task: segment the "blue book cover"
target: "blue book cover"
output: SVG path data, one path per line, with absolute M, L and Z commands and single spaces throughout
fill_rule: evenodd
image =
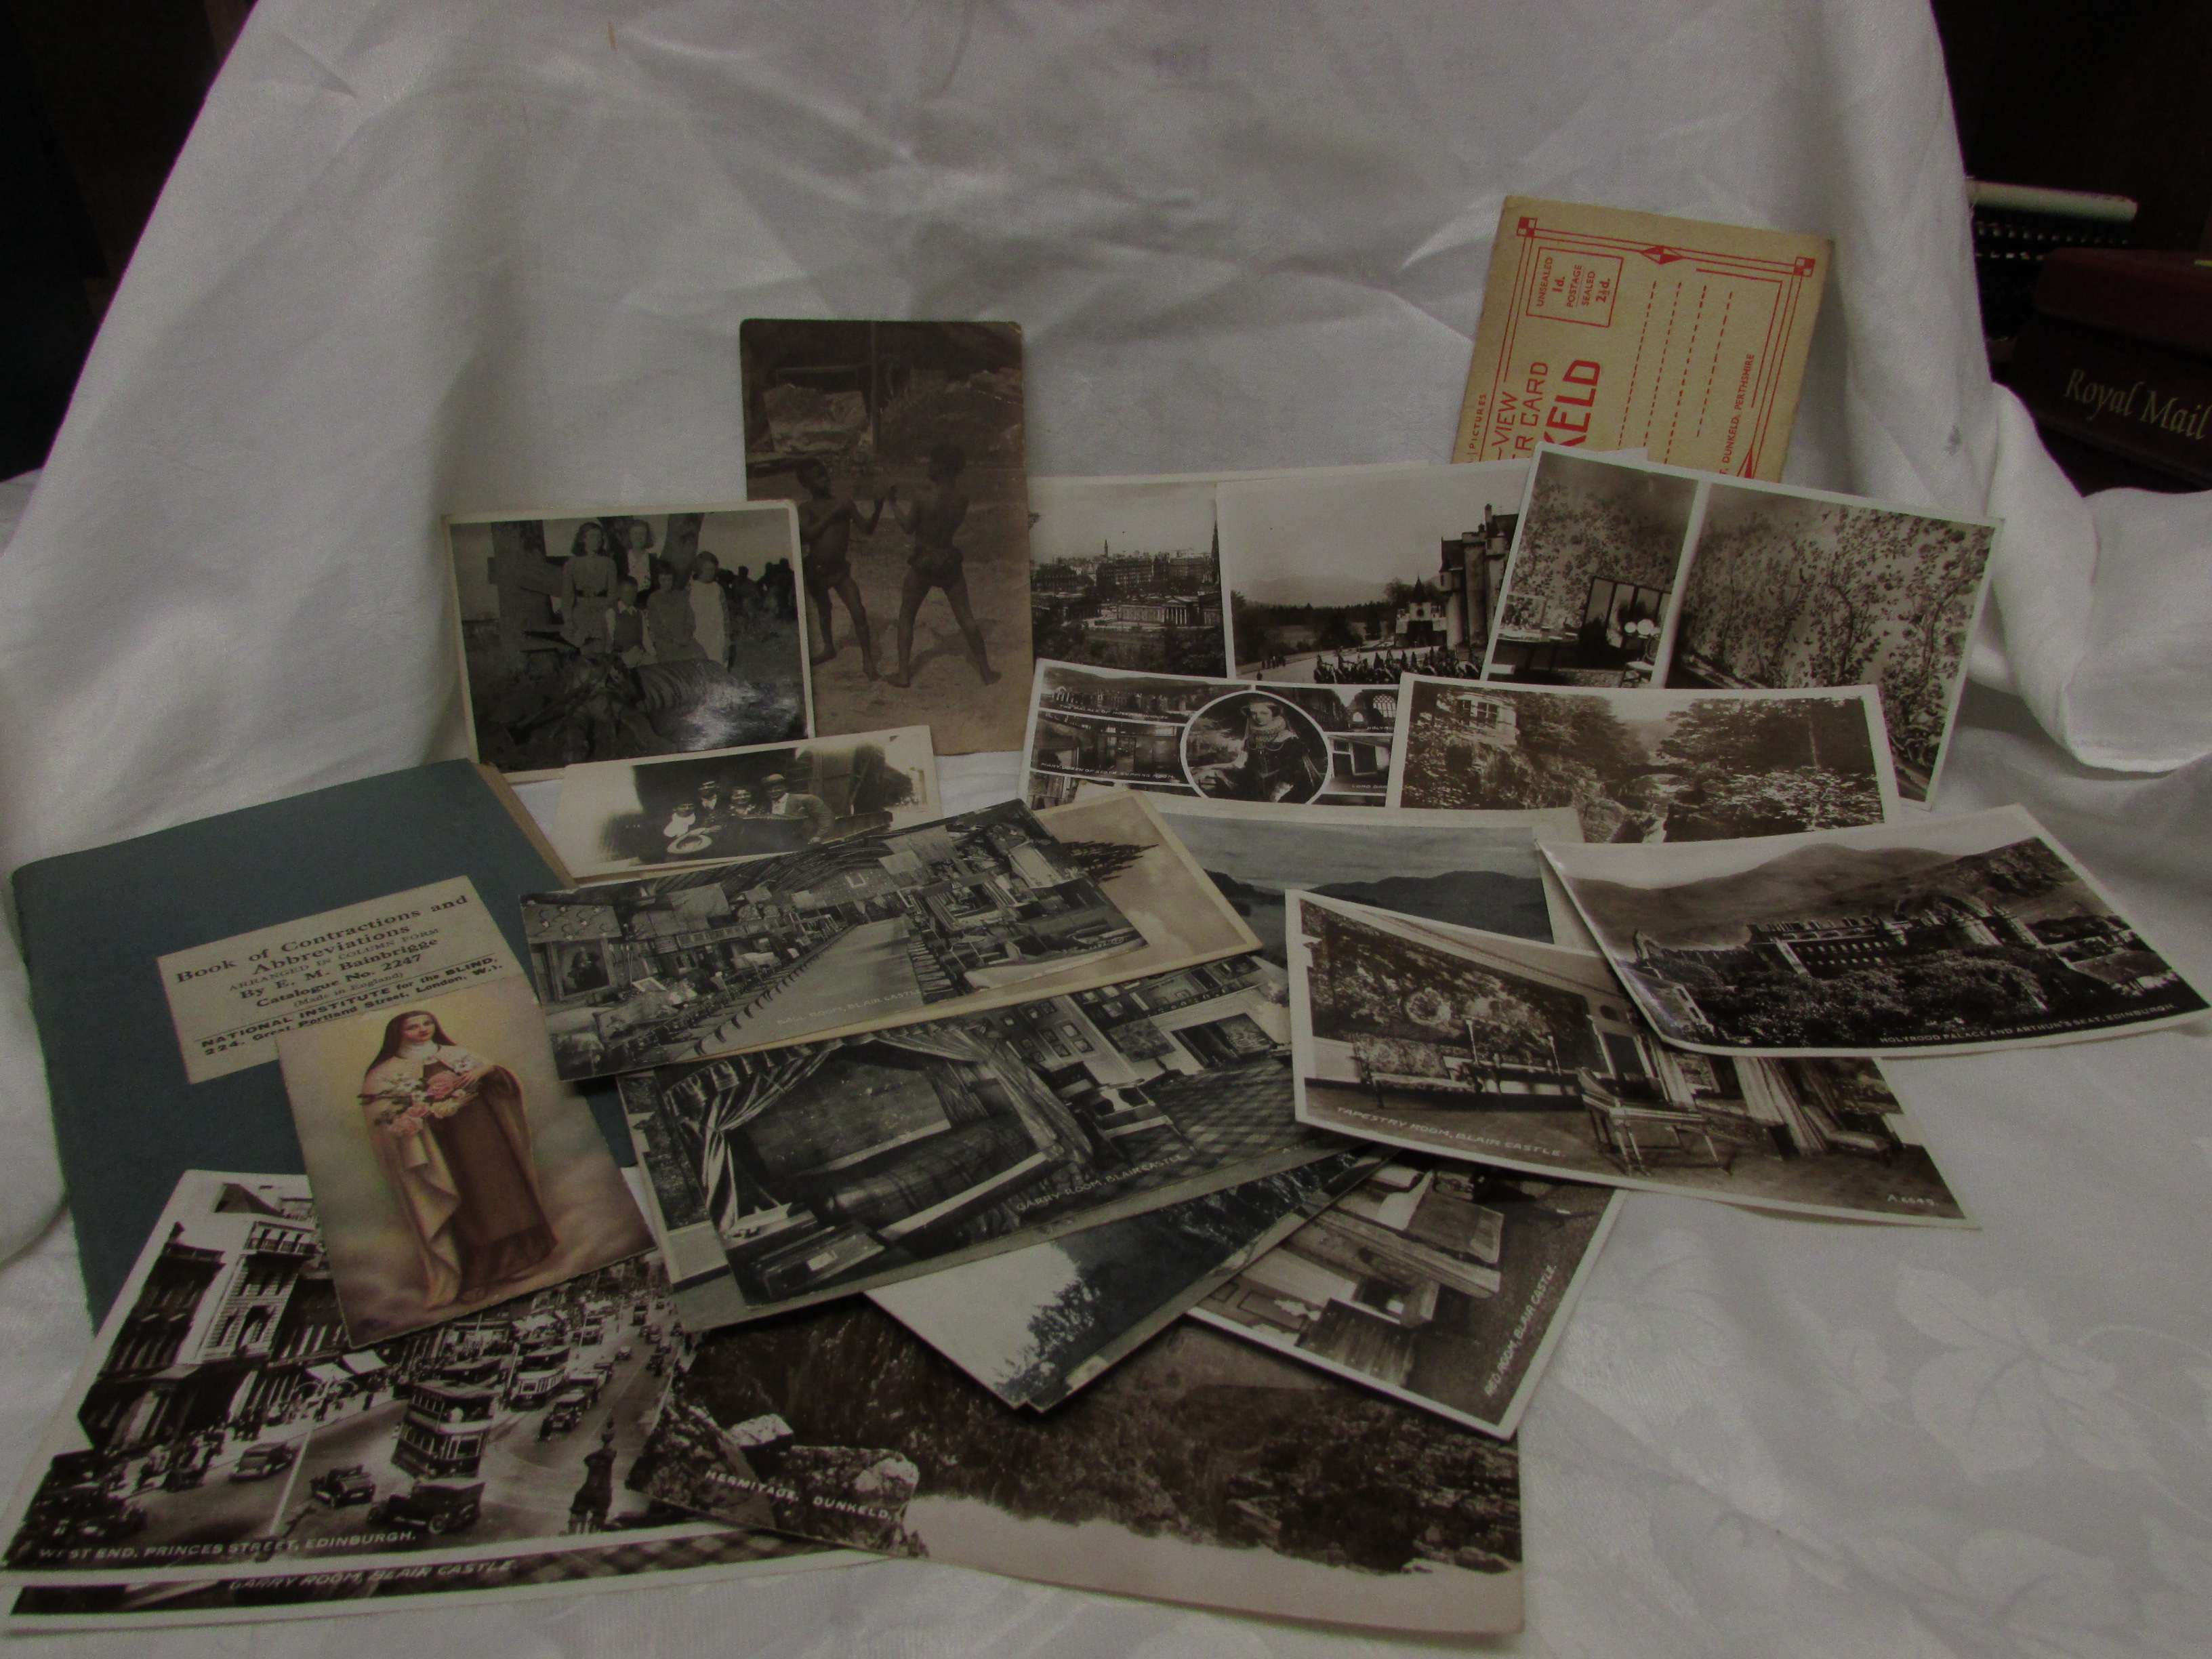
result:
M 300 1174 L 304 1167 L 273 1043 L 256 1064 L 204 1041 L 190 1065 L 159 959 L 238 941 L 241 936 L 465 877 L 496 931 L 518 963 L 527 958 L 518 898 L 568 883 L 567 876 L 505 786 L 468 761 L 451 761 L 344 784 L 21 867 L 13 877 L 33 1008 L 43 1048 L 57 1138 L 91 1311 L 97 1322 L 125 1279 L 182 1172 L 197 1167 Z M 634 1161 L 611 1085 L 591 1091 L 592 1104 L 618 1161 Z M 359 958 L 381 971 L 395 958 L 363 933 Z M 235 964 L 217 950 L 205 971 L 253 969 L 243 949 Z

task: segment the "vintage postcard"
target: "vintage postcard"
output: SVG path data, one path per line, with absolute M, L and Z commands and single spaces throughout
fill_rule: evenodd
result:
M 801 738 L 812 730 L 805 641 L 797 609 L 801 578 L 799 520 L 788 505 L 769 502 L 669 509 L 474 514 L 446 520 L 474 757 L 510 775 L 547 776 L 570 764 L 723 748 Z
M 1580 839 L 1590 842 L 1646 842 L 1723 839 L 1883 823 L 1893 815 L 1898 795 L 1880 695 L 1872 686 L 1778 692 L 1540 689 L 1410 678 L 1401 688 L 1390 799 L 1395 805 L 1434 809 L 1571 808 L 1580 818 Z
M 1611 963 L 1661 1037 L 1703 1054 L 1942 1054 L 2056 1043 L 2156 1029 L 2202 1015 L 2207 1001 L 2022 807 L 1867 828 L 1657 849 L 1548 845 L 1544 849 Z
M 1410 1154 L 1389 1164 L 1215 1290 L 1194 1309 L 1194 1317 L 1467 1425 L 1502 1436 L 1512 1435 L 1618 1210 L 1620 1191 L 1578 1182 L 1532 1180 Z
M 1626 458 L 1582 454 L 1547 446 L 1537 453 L 1508 559 L 1483 678 L 1494 681 L 1606 687 L 1645 687 L 1657 684 L 1700 489 L 1698 476 Z
M 1521 1628 L 1520 1508 L 1516 1448 L 1183 1320 L 1058 1410 L 1042 1415 L 1004 1406 L 873 1306 L 854 1302 L 708 1340 L 671 1395 L 644 1486 L 653 1497 L 735 1522 L 1077 1588 L 1268 1616 L 1428 1634 L 1495 1634 Z
M 592 763 L 569 767 L 562 776 L 550 838 L 573 877 L 584 880 L 766 856 L 870 831 L 906 827 L 942 817 L 929 728 L 912 726 L 890 731 L 723 750 L 655 761 Z
M 1542 940 L 1553 939 L 1557 922 L 1574 916 L 1571 903 L 1555 915 L 1541 878 L 1546 865 L 1535 848 L 1538 839 L 1574 839 L 1579 825 L 1571 809 L 1505 812 L 1428 811 L 1325 807 L 1273 807 L 1243 803 L 1155 797 L 1176 836 L 1258 938 L 1261 955 L 1287 971 L 1284 912 L 1288 891 L 1315 891 L 1404 915 Z
M 1380 1161 L 1377 1156 L 1346 1151 L 1309 1164 L 1147 1212 L 872 1291 L 869 1298 L 1009 1405 L 1048 1409 L 1098 1376 L 1339 1197 Z
M 696 1535 L 633 1541 L 635 1535 L 616 1531 L 613 1540 L 561 1552 L 534 1552 L 368 1569 L 338 1568 L 245 1578 L 28 1583 L 17 1590 L 4 1626 L 13 1635 L 105 1630 L 139 1631 L 433 1608 L 444 1609 L 600 1592 L 696 1585 L 787 1572 L 864 1564 L 878 1558 L 805 1540 L 740 1528 L 718 1528 Z
M 1227 671 L 1223 591 L 1215 539 L 1215 483 L 1210 478 L 1030 478 L 1031 633 L 1037 657 L 1143 672 L 1224 675 Z
M 1463 463 L 1528 457 L 1540 441 L 1598 450 L 1644 446 L 1656 460 L 1747 477 L 1779 478 L 1786 459 L 1814 325 L 1833 251 L 1820 236 L 1678 218 L 1607 206 L 1509 196 L 1502 206 L 1452 459 Z
M 305 1568 L 367 1571 L 562 1553 L 605 1545 L 610 1533 L 636 1545 L 714 1536 L 714 1529 L 659 1511 L 626 1482 L 660 1405 L 677 1333 L 659 1264 L 641 1256 L 407 1335 L 358 1347 L 349 1340 L 306 1178 L 190 1171 L 179 1183 L 7 1513 L 6 1583 L 213 1582 L 301 1574 Z
M 1031 620 L 1036 656 L 1065 662 L 1147 672 L 1227 676 L 1231 663 L 1216 522 L 1216 492 L 1219 485 L 1264 478 L 1445 471 L 1449 469 L 1419 462 L 1392 462 L 1310 469 L 1030 478 Z
M 1131 861 L 1126 846 L 1088 853 L 1062 842 L 1022 805 L 1010 802 L 929 823 L 849 837 L 778 857 L 525 897 L 522 907 L 532 963 L 561 1076 L 578 1079 L 951 1012 L 1054 972 L 1139 951 L 1146 939 L 1100 885 L 1100 873 Z
M 509 978 L 284 1034 L 278 1052 L 337 1300 L 355 1341 L 379 1340 L 571 1279 L 650 1249 L 652 1237 L 584 1100 L 557 1079 L 538 1010 L 523 978 Z
M 1664 680 L 1670 686 L 1765 688 L 1875 684 L 1880 687 L 1901 795 L 1924 803 L 1933 793 L 1965 686 L 1967 644 L 1985 598 L 1999 526 L 1824 492 L 1712 480 L 1706 483 Z
M 1494 596 L 1525 489 L 1528 464 L 1516 459 L 1480 466 L 1448 466 L 1376 473 L 1318 471 L 1222 484 L 1218 492 L 1221 578 L 1230 594 L 1235 673 L 1260 681 L 1393 686 L 1404 671 L 1474 678 L 1480 673 Z
M 1709 1058 L 1670 1047 L 1636 1012 L 1602 957 L 1432 923 L 1419 923 L 1318 896 L 1291 896 L 1293 1062 L 1299 1120 L 1320 1127 L 1549 1179 L 1572 1179 L 1844 1218 L 1923 1224 L 1971 1225 L 1883 1074 L 1868 1060 Z
M 827 735 L 927 723 L 941 754 L 1011 749 L 1018 739 L 1030 666 L 1030 557 L 1021 329 L 1014 323 L 746 319 L 738 330 L 749 495 L 794 502 L 805 548 L 806 621 L 813 670 L 816 732 Z
M 189 1081 L 197 1084 L 277 1059 L 277 1036 L 323 1020 L 522 972 L 503 936 L 467 877 L 458 878 L 162 956 L 156 961 Z
M 1381 806 L 1386 795 L 1397 700 L 1395 680 L 1385 685 L 1255 684 L 1243 681 L 1136 673 L 1039 661 L 1024 751 L 1025 799 L 1035 807 L 1060 805 L 1103 787 L 1249 801 Z
M 1260 957 L 1242 956 L 998 1010 L 625 1076 L 622 1093 L 631 1120 L 656 1119 L 635 1137 L 671 1246 L 686 1264 L 675 1290 L 686 1328 L 702 1329 L 909 1278 L 1314 1162 L 1340 1144 L 1297 1127 L 1291 1109 L 1284 975 Z M 700 1267 L 704 1224 L 719 1242 L 726 1261 Z

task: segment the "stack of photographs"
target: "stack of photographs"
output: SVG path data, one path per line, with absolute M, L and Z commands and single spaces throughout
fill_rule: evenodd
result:
M 1998 526 L 1858 497 L 1701 473 L 1630 458 L 1592 455 L 1546 446 L 1537 449 L 1504 576 L 1483 678 L 1523 684 L 1757 690 L 1878 685 L 1901 796 L 1922 803 L 1932 795 L 1964 689 L 1966 645 L 1984 601 Z

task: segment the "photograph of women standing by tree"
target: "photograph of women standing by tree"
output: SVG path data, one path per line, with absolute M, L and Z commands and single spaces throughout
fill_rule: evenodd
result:
M 542 1024 L 525 980 L 508 978 L 286 1034 L 279 1051 L 346 1325 L 355 1341 L 380 1340 L 560 1282 L 647 1249 L 652 1240 L 586 1104 L 555 1077 Z

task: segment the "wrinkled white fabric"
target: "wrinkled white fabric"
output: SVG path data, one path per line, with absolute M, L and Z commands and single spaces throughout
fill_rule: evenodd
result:
M 735 333 L 747 315 L 988 316 L 1025 324 L 1032 469 L 1061 475 L 1442 458 L 1449 442 L 1499 201 L 1513 191 L 1828 233 L 1838 248 L 1790 457 L 1790 478 L 2008 520 L 1976 673 L 2025 700 L 1972 693 L 1943 807 L 2024 800 L 2120 891 L 2191 973 L 2212 979 L 2208 498 L 2076 497 L 1985 374 L 1972 291 L 1967 216 L 1936 37 L 1923 0 L 1644 0 L 1637 5 L 1171 5 L 1162 0 L 891 0 L 831 7 L 727 0 L 259 0 L 122 284 L 52 459 L 0 563 L 0 865 L 50 854 L 456 751 L 461 739 L 439 514 L 726 498 L 744 491 Z M 1899 1068 L 1899 1081 L 1983 1231 L 1945 1236 L 1781 1220 L 1684 1200 L 1632 1197 L 1524 1431 L 1530 1633 L 1502 1647 L 1524 1655 L 2177 1656 L 2212 1648 L 2212 1341 L 2208 1037 L 2178 1033 Z M 67 1652 L 543 1654 L 1325 1656 L 1396 1648 L 901 1564 L 711 1589 L 63 1644 Z M 0 1249 L 41 1239 L 0 1273 L 0 1462 L 18 1469 L 86 1340 L 56 1185 L 19 967 L 0 962 Z M 974 805 L 1012 788 L 1004 759 L 947 763 L 947 800 Z

